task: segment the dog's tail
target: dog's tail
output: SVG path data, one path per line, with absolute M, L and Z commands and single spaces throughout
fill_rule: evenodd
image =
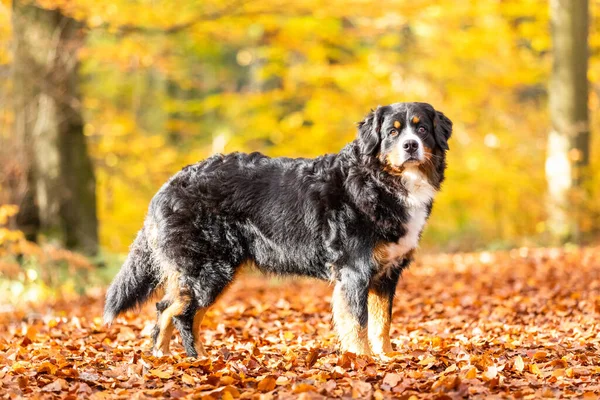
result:
M 153 266 L 152 262 L 152 251 L 149 246 L 144 227 L 138 234 L 130 249 L 128 256 L 125 262 L 111 284 L 106 295 L 104 311 L 104 322 L 109 325 L 117 315 L 123 312 L 134 308 L 143 304 L 152 294 L 158 286 L 160 282 L 159 274 Z

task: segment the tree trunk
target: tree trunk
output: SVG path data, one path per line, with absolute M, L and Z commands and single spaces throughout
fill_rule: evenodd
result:
M 36 214 L 40 222 L 42 232 L 61 239 L 66 246 L 90 254 L 96 254 L 98 244 L 95 187 L 95 179 L 83 132 L 83 120 L 81 114 L 81 98 L 78 86 L 78 63 L 77 53 L 84 39 L 80 23 L 56 10 L 43 9 L 28 1 L 13 0 L 14 57 L 13 71 L 15 120 L 15 135 L 20 145 L 20 153 L 27 164 L 28 187 L 22 203 L 23 216 L 19 219 L 21 226 L 28 228 L 30 237 L 35 237 L 37 232 L 31 232 Z
M 556 241 L 563 242 L 569 240 L 580 241 L 580 231 L 578 221 L 581 195 L 589 159 L 588 81 L 587 77 L 588 59 L 588 0 L 550 0 L 550 9 L 552 28 L 553 54 L 553 64 L 549 90 L 549 108 L 553 128 L 548 137 L 548 152 L 546 162 L 546 173 L 549 191 L 548 218 L 548 229 Z

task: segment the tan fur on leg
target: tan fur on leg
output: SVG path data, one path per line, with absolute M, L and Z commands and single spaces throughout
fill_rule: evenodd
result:
M 334 324 L 339 338 L 341 350 L 363 355 L 370 355 L 371 351 L 369 347 L 367 333 L 367 327 L 362 328 L 357 320 L 349 311 L 341 286 L 338 282 L 334 289 L 332 300 L 332 305 Z
M 193 326 L 194 338 L 194 342 L 195 348 L 198 353 L 198 355 L 203 356 L 208 356 L 208 354 L 204 348 L 203 344 L 200 337 L 200 330 L 202 321 L 207 310 L 206 308 L 200 308 L 196 313 L 194 317 Z
M 369 341 L 374 354 L 382 354 L 391 352 L 392 350 L 389 333 L 391 324 L 389 311 L 390 301 L 389 296 L 377 293 L 373 291 L 369 291 L 368 298 L 368 307 L 369 311 L 368 330 Z
M 182 296 L 179 290 L 177 279 L 179 277 L 173 277 L 173 279 L 169 279 L 165 289 L 167 298 L 174 299 L 172 304 L 161 313 L 158 324 L 159 328 L 159 332 L 153 352 L 153 355 L 158 357 L 169 354 L 170 342 L 173 333 L 174 327 L 172 320 L 174 316 L 181 314 L 183 310 L 189 301 L 188 296 Z

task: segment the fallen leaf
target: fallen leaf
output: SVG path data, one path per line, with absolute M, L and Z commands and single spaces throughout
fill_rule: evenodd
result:
M 402 376 L 396 373 L 392 373 L 388 372 L 384 377 L 382 383 L 387 385 L 391 388 L 397 387 L 398 383 L 402 381 Z
M 369 398 L 372 390 L 372 387 L 370 383 L 362 381 L 353 381 L 352 384 L 352 397 L 361 399 L 364 398 Z
M 465 377 L 467 379 L 475 379 L 477 376 L 477 369 L 474 367 L 472 367 L 466 372 Z
M 53 375 L 55 375 L 57 371 L 58 367 L 55 365 L 49 362 L 44 362 L 42 363 L 41 363 L 37 370 L 38 373 L 47 373 Z
M 149 370 L 150 375 L 151 374 L 162 379 L 169 379 L 172 377 L 172 373 L 167 371 L 155 369 L 153 369 Z
M 420 365 L 426 365 L 433 364 L 436 362 L 436 358 L 432 356 L 425 358 L 418 363 Z
M 487 380 L 491 380 L 497 377 L 498 371 L 497 367 L 494 365 L 490 366 L 489 366 L 486 371 L 482 374 L 483 378 Z
M 320 350 L 317 348 L 312 348 L 308 353 L 305 360 L 306 362 L 306 366 L 307 368 L 311 368 L 319 358 Z
M 276 386 L 276 378 L 273 376 L 269 375 L 263 379 L 258 383 L 257 389 L 262 392 L 268 392 L 274 390 Z
M 525 364 L 521 356 L 519 355 L 515 358 L 514 363 L 514 367 L 516 371 L 522 372 L 524 369 Z
M 310 384 L 304 383 L 299 383 L 295 385 L 293 389 L 293 393 L 302 393 L 312 391 L 316 391 L 316 387 Z
M 184 383 L 191 386 L 195 385 L 195 381 L 193 377 L 189 375 L 184 373 L 181 378 L 182 378 L 183 383 Z
M 60 392 L 65 388 L 67 387 L 67 384 L 65 380 L 59 378 L 52 382 L 46 385 L 42 388 L 42 391 L 47 392 Z

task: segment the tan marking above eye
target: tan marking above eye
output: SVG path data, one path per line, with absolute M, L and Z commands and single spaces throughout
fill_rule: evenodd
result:
M 394 121 L 394 127 L 397 129 L 401 127 L 401 125 L 400 121 L 396 121 L 398 120 Z
M 420 118 L 418 116 L 414 116 L 412 119 L 412 123 L 415 124 L 419 123 L 420 122 Z

